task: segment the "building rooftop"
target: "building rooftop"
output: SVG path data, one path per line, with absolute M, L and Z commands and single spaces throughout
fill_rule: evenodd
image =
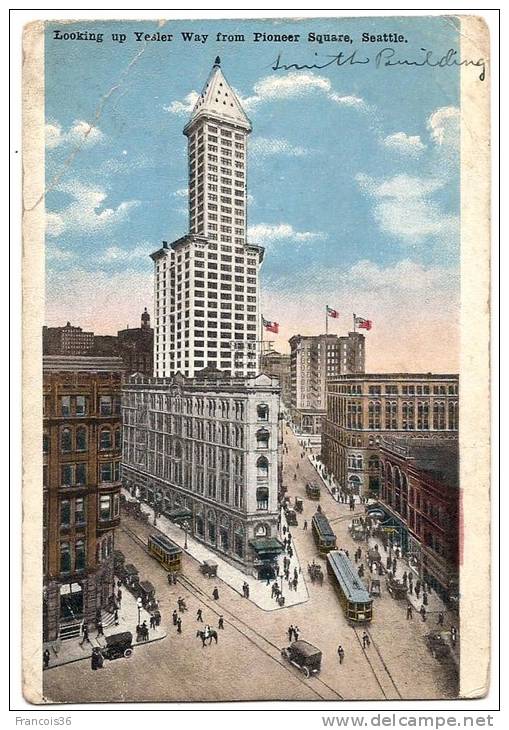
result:
M 332 383 L 339 382 L 364 380 L 362 381 L 373 380 L 387 381 L 394 380 L 420 381 L 431 380 L 450 380 L 459 381 L 459 374 L 442 374 L 429 372 L 427 373 L 356 373 L 339 375 L 328 380 Z
M 445 441 L 438 441 L 433 439 L 413 438 L 393 436 L 381 439 L 380 447 L 386 451 L 390 451 L 409 460 L 411 467 L 428 474 L 438 481 L 443 482 L 452 487 L 459 487 L 459 445 L 457 439 L 453 439 Z
M 122 359 L 118 357 L 96 357 L 88 355 L 82 356 L 46 355 L 43 358 L 43 373 L 58 372 L 120 372 L 124 370 L 124 365 Z
M 251 132 L 251 124 L 243 109 L 235 92 L 226 79 L 220 67 L 220 58 L 216 57 L 213 67 L 205 85 L 193 109 L 189 121 L 184 129 L 184 135 L 194 123 L 201 117 L 206 117 L 229 123 Z

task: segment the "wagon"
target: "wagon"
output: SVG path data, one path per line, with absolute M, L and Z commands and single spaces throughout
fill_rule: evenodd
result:
M 392 597 L 398 600 L 405 599 L 408 591 L 407 586 L 401 581 L 389 576 L 386 581 L 386 586 L 387 590 Z
M 450 632 L 445 631 L 441 632 L 432 632 L 425 635 L 424 640 L 429 650 L 434 657 L 440 661 L 447 661 L 451 659 L 451 647 L 449 642 Z
M 217 577 L 217 572 L 218 564 L 211 560 L 206 560 L 201 564 L 200 569 L 202 574 L 208 577 Z
M 367 555 L 367 559 L 368 563 L 377 562 L 377 563 L 381 563 L 382 559 L 380 554 L 378 550 L 372 548 L 368 550 Z
M 353 540 L 358 541 L 364 541 L 366 538 L 366 532 L 365 528 L 362 524 L 359 519 L 354 519 L 350 524 L 348 529 L 351 536 Z
M 324 575 L 321 566 L 314 562 L 308 565 L 308 573 L 313 584 L 316 580 L 321 586 L 323 583 Z
M 369 583 L 369 592 L 371 597 L 380 597 L 381 595 L 381 591 L 380 580 L 376 579 L 371 579 Z
M 303 640 L 299 640 L 294 642 L 289 646 L 281 650 L 282 657 L 291 663 L 304 673 L 307 678 L 320 672 L 321 666 L 322 652 L 315 646 Z
M 320 500 L 320 486 L 316 483 L 306 483 L 306 494 L 309 499 L 316 500 Z
M 294 509 L 296 512 L 301 513 L 303 512 L 303 500 L 295 496 Z
M 133 645 L 132 647 L 133 636 L 131 632 L 122 632 L 105 637 L 106 645 L 102 650 L 102 654 L 105 659 L 114 660 L 122 657 L 129 658 L 133 652 Z
M 153 585 L 150 581 L 141 581 L 137 587 L 137 593 L 140 598 L 141 596 L 143 606 L 146 607 L 154 601 L 155 595 L 155 589 Z
M 286 511 L 285 509 L 285 513 L 287 524 L 290 526 L 297 526 L 298 524 L 296 512 L 292 509 L 287 509 Z

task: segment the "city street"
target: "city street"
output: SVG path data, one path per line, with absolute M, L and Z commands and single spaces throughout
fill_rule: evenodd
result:
M 307 564 L 313 560 L 320 562 L 325 573 L 325 561 L 317 554 L 311 530 L 311 520 L 318 504 L 305 498 L 306 481 L 318 481 L 315 471 L 291 430 L 286 428 L 284 441 L 289 453 L 284 455 L 284 481 L 292 502 L 295 496 L 303 497 L 304 513 L 298 516 L 299 525 L 291 529 L 309 594 L 308 602 L 274 611 L 265 611 L 242 597 L 219 579 L 208 579 L 201 574 L 197 561 L 185 554 L 183 561 L 183 574 L 176 586 L 168 586 L 166 571 L 145 551 L 147 537 L 154 527 L 124 517 L 116 536 L 116 546 L 139 568 L 141 576 L 154 584 L 167 635 L 164 639 L 145 646 L 137 646 L 131 658 L 107 662 L 101 671 L 92 672 L 88 660 L 50 669 L 44 673 L 44 692 L 48 702 L 127 701 L 265 700 L 304 700 L 453 698 L 457 693 L 455 673 L 433 658 L 424 643 L 423 636 L 436 627 L 433 615 L 424 623 L 416 612 L 411 620 L 406 619 L 406 601 L 396 601 L 387 594 L 382 580 L 382 597 L 374 599 L 374 617 L 369 629 L 372 645 L 363 651 L 359 630 L 348 626 L 335 592 L 327 576 L 322 586 L 307 580 Z M 308 680 L 294 667 L 281 658 L 280 649 L 288 644 L 287 630 L 290 623 L 299 628 L 300 637 L 317 646 L 323 653 L 321 674 Z M 351 517 L 362 513 L 359 505 L 353 514 L 346 505 L 337 504 L 323 487 L 320 505 L 336 531 L 338 547 L 347 548 L 352 556 L 358 546 L 347 533 Z M 217 630 L 219 643 L 204 647 L 195 632 L 204 626 L 196 621 L 196 612 L 202 608 L 204 623 Z M 185 598 L 189 610 L 183 614 L 182 634 L 178 634 L 171 617 L 179 596 Z M 339 664 L 337 653 L 339 643 L 346 653 L 343 665 Z M 217 628 L 220 613 L 224 618 L 224 631 Z M 212 591 L 217 584 L 220 600 L 213 600 Z M 308 531 L 303 530 L 304 519 L 308 521 Z

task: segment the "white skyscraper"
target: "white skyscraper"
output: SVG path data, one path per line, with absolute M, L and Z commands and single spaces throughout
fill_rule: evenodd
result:
M 251 130 L 251 124 L 220 68 L 220 59 L 216 58 L 211 73 L 183 131 L 188 138 L 189 186 L 189 233 L 171 244 L 163 243 L 163 247 L 151 255 L 155 265 L 155 317 L 154 364 L 156 377 L 164 377 L 178 371 L 190 378 L 206 366 L 230 372 L 233 377 L 253 377 L 258 371 L 257 343 L 260 339 L 259 286 L 259 269 L 263 256 L 263 248 L 248 244 L 246 238 L 247 216 L 247 136 Z

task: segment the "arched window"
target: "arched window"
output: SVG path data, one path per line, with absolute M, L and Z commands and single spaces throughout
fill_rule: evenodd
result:
M 268 449 L 269 445 L 269 440 L 270 434 L 268 430 L 263 427 L 256 432 L 257 446 L 260 449 Z
M 373 455 L 369 457 L 369 470 L 372 472 L 378 471 L 380 466 L 379 460 L 377 456 Z
M 220 546 L 224 551 L 228 551 L 230 546 L 229 543 L 229 537 L 230 523 L 228 518 L 223 515 L 220 521 L 219 535 L 220 539 Z
M 110 427 L 101 429 L 100 434 L 100 450 L 110 450 L 112 447 L 112 433 Z
M 257 417 L 259 421 L 267 421 L 269 416 L 269 408 L 267 404 L 262 403 L 257 405 Z
M 445 430 L 445 402 L 439 401 L 434 403 L 433 410 L 433 428 L 436 430 Z
M 205 536 L 204 535 L 204 525 L 203 518 L 202 516 L 198 514 L 195 518 L 195 533 L 201 537 Z
M 61 452 L 68 452 L 72 451 L 72 433 L 70 428 L 66 427 L 61 429 L 60 440 Z
M 257 478 L 260 480 L 264 480 L 268 478 L 269 467 L 269 463 L 266 457 L 262 456 L 258 458 L 256 463 L 257 471 Z
M 79 426 L 76 430 L 76 451 L 86 451 L 88 447 L 87 443 L 88 439 L 87 428 L 84 426 Z
M 258 487 L 256 491 L 257 507 L 258 510 L 268 510 L 269 504 L 269 492 L 268 488 L 264 487 Z
M 454 401 L 449 401 L 448 406 L 448 430 L 458 430 L 458 403 Z
M 85 542 L 82 540 L 77 540 L 75 544 L 75 570 L 78 571 L 86 569 L 86 557 Z

